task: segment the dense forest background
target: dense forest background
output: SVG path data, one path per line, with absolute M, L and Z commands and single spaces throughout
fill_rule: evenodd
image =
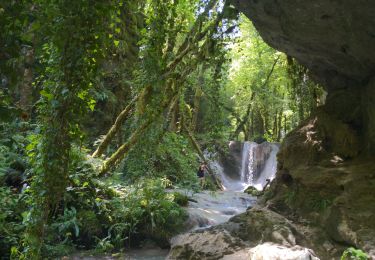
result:
M 324 102 L 324 91 L 310 79 L 308 71 L 292 58 L 274 50 L 263 41 L 250 21 L 236 11 L 229 1 L 213 0 L 162 0 L 50 1 L 39 0 L 35 1 L 3 1 L 0 5 L 0 173 L 0 255 L 24 259 L 38 259 L 47 253 L 51 257 L 65 255 L 77 249 L 94 249 L 99 252 L 108 252 L 136 244 L 148 237 L 163 245 L 184 220 L 185 214 L 181 207 L 187 203 L 186 198 L 176 193 L 165 192 L 165 188 L 177 188 L 200 189 L 196 175 L 199 162 L 205 161 L 204 151 L 226 149 L 226 142 L 230 140 L 279 141 Z M 219 184 L 214 172 L 210 171 L 212 181 L 205 188 L 215 189 Z

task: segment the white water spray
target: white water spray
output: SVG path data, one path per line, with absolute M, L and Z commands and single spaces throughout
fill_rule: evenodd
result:
M 275 176 L 277 163 L 276 156 L 279 149 L 277 145 L 273 143 L 269 143 L 265 142 L 261 144 L 258 144 L 254 142 L 246 142 L 243 144 L 242 155 L 241 175 L 241 179 L 245 184 L 245 186 L 253 186 L 259 190 L 262 190 L 266 183 L 268 179 L 273 180 Z
M 238 176 L 237 180 L 233 178 L 233 174 L 227 173 L 219 161 L 212 161 L 211 166 L 221 179 L 225 190 L 234 191 L 242 191 L 249 186 L 252 186 L 261 191 L 266 184 L 268 179 L 273 180 L 277 169 L 277 164 L 276 155 L 279 149 L 278 144 L 265 142 L 261 144 L 258 144 L 254 142 L 245 142 L 242 144 L 241 155 L 241 164 L 239 168 Z

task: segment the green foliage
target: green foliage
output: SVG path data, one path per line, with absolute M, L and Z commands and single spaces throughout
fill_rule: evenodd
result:
M 286 192 L 285 192 L 284 196 L 284 200 L 287 205 L 289 206 L 293 206 L 295 202 L 298 197 L 297 198 L 298 194 L 298 191 L 294 190 L 290 190 Z
M 133 240 L 136 244 L 141 238 L 151 238 L 155 239 L 157 243 L 165 244 L 168 239 L 180 229 L 182 224 L 186 217 L 184 210 L 182 210 L 176 201 L 174 195 L 165 191 L 165 188 L 169 185 L 169 181 L 165 179 L 144 180 L 129 187 L 124 187 L 119 197 L 113 198 L 110 204 L 111 212 L 112 224 L 108 230 L 108 235 L 104 241 L 110 241 L 115 248 L 119 248 L 126 241 L 131 244 Z
M 80 129 L 80 121 L 87 111 L 93 110 L 95 103 L 90 92 L 94 83 L 99 61 L 104 56 L 106 44 L 113 41 L 108 39 L 106 30 L 109 25 L 111 19 L 116 17 L 114 11 L 115 1 L 104 2 L 80 1 L 43 1 L 39 1 L 35 21 L 40 27 L 35 37 L 41 41 L 36 50 L 37 57 L 41 64 L 36 83 L 40 88 L 40 99 L 37 105 L 40 125 L 40 133 L 37 138 L 38 145 L 31 147 L 30 159 L 33 164 L 33 182 L 30 190 L 33 197 L 30 213 L 27 223 L 28 227 L 25 241 L 27 252 L 25 257 L 34 258 L 39 257 L 46 248 L 44 244 L 48 245 L 48 241 L 58 241 L 62 239 L 56 234 L 47 232 L 46 226 L 50 226 L 51 219 L 58 219 L 60 214 L 58 208 L 64 196 L 69 179 L 72 144 L 81 142 L 82 136 Z M 48 238 L 55 235 L 55 239 Z
M 313 210 L 318 211 L 323 211 L 327 209 L 332 203 L 332 200 L 328 198 L 324 198 L 324 197 L 317 195 L 319 196 L 313 196 L 309 199 L 308 204 Z
M 315 109 L 318 104 L 318 98 L 322 93 L 322 89 L 311 80 L 308 75 L 307 70 L 292 59 L 268 46 L 262 39 L 250 21 L 243 14 L 240 18 L 239 28 L 241 33 L 238 35 L 237 40 L 233 45 L 228 56 L 232 59 L 229 74 L 229 78 L 226 88 L 227 94 L 231 99 L 235 100 L 235 105 L 231 115 L 232 123 L 236 129 L 243 133 L 242 138 L 248 140 L 252 140 L 257 137 L 261 137 L 271 141 L 279 141 L 285 134 L 296 126 L 299 122 L 307 117 Z M 238 135 L 239 131 L 234 134 Z
M 0 252 L 1 256 L 6 256 L 10 254 L 11 247 L 17 246 L 21 236 L 25 228 L 22 222 L 25 209 L 26 210 L 25 195 L 16 193 L 7 187 L 0 187 Z
M 158 134 L 148 136 L 139 142 L 137 146 L 128 156 L 124 162 L 125 178 L 134 180 L 147 177 L 165 177 L 172 182 L 173 185 L 184 187 L 193 187 L 197 186 L 196 169 L 198 168 L 197 157 L 191 147 L 187 138 L 181 135 L 169 132 L 162 137 L 162 141 L 159 143 L 154 143 L 157 138 Z
M 342 257 L 341 255 L 341 260 L 351 260 L 349 259 L 358 260 L 366 260 L 371 258 L 366 254 L 366 253 L 359 249 L 356 249 L 352 247 L 350 247 L 344 251 Z
M 188 198 L 189 197 L 179 192 L 174 192 L 172 193 L 173 195 L 173 201 L 179 205 L 183 207 L 187 206 L 189 202 Z
M 28 166 L 24 149 L 28 142 L 25 136 L 29 131 L 30 125 L 27 123 L 14 120 L 13 122 L 7 123 L 4 122 L 0 123 L 0 256 L 8 256 L 10 253 L 12 248 L 17 246 L 24 231 L 25 227 L 22 223 L 24 215 L 27 210 L 27 201 L 29 197 L 27 193 L 19 193 L 23 184 L 21 183 L 26 177 L 26 171 Z M 16 184 L 19 187 L 9 187 L 5 185 L 12 185 Z
M 186 218 L 186 214 L 179 204 L 185 204 L 188 199 L 184 196 L 166 192 L 165 189 L 171 185 L 167 179 L 150 179 L 138 182 L 129 186 L 117 185 L 112 187 L 95 178 L 96 174 L 92 165 L 82 159 L 83 153 L 77 149 L 73 149 L 73 154 L 72 169 L 63 202 L 65 206 L 62 213 L 52 220 L 45 231 L 47 235 L 44 240 L 43 251 L 48 252 L 49 257 L 57 257 L 71 253 L 75 248 L 94 249 L 98 252 L 108 252 L 121 249 L 126 245 L 136 245 L 144 239 L 153 239 L 161 245 L 165 245 L 170 237 L 178 232 Z M 4 242 L 5 256 L 12 246 L 20 245 L 20 236 L 26 227 L 22 222 L 22 213 L 24 220 L 29 224 L 33 215 L 28 212 L 23 213 L 26 206 L 25 199 L 21 205 L 18 198 L 25 198 L 17 194 L 11 196 L 12 192 L 8 190 L 1 190 L 0 197 L 7 202 L 1 204 L 5 216 L 0 219 L 3 228 L 12 231 Z M 16 246 L 12 250 L 14 256 L 18 258 L 27 258 L 25 245 L 17 250 Z M 13 218 L 18 214 L 19 218 Z
M 16 121 L 9 123 L 0 123 L 0 176 L 9 167 L 19 171 L 21 168 L 26 169 L 26 157 L 24 151 L 25 147 L 28 145 L 28 141 L 25 136 L 30 132 L 29 130 L 30 126 L 28 123 Z
M 21 80 L 22 76 L 21 69 L 22 69 L 25 57 L 23 55 L 22 50 L 29 48 L 32 45 L 31 40 L 32 30 L 35 28 L 28 27 L 31 21 L 34 17 L 31 7 L 32 3 L 28 1 L 2 1 L 0 4 L 0 31 L 2 32 L 0 36 L 1 55 L 0 64 L 0 85 L 10 94 L 14 94 L 18 82 Z M 0 91 L 0 120 L 10 115 L 3 114 L 5 108 L 9 113 L 9 107 L 5 106 L 8 102 L 13 100 L 13 97 L 8 96 L 4 98 L 2 88 Z
M 230 133 L 245 118 L 242 131 L 245 139 L 259 136 L 268 140 L 280 140 L 282 123 L 284 133 L 314 109 L 311 94 L 317 87 L 302 80 L 307 74 L 305 70 L 265 44 L 249 22 L 242 18 L 240 25 L 241 35 L 235 32 L 238 12 L 226 2 L 189 0 L 96 1 L 86 0 L 40 0 L 32 2 L 23 1 L 4 1 L 0 5 L 0 57 L 0 173 L 0 179 L 4 179 L 9 170 L 17 170 L 32 185 L 22 193 L 0 186 L 0 239 L 1 254 L 7 255 L 11 249 L 14 258 L 32 259 L 65 255 L 75 248 L 95 249 L 104 252 L 135 244 L 145 238 L 151 238 L 163 244 L 178 230 L 187 215 L 181 207 L 188 205 L 188 198 L 180 193 L 167 193 L 164 189 L 172 187 L 199 188 L 196 172 L 198 165 L 198 157 L 187 136 L 194 136 L 205 149 L 214 141 L 227 140 Z M 152 122 L 123 156 L 122 175 L 115 186 L 98 179 L 94 167 L 87 159 L 91 140 L 104 133 L 121 110 L 135 95 L 140 97 L 106 153 L 112 152 L 128 140 L 144 122 Z M 25 67 L 32 70 L 34 96 L 39 99 L 33 106 L 31 119 L 36 125 L 18 121 L 22 114 L 17 105 L 22 87 Z M 34 64 L 28 64 L 25 53 L 32 53 Z M 273 73 L 267 78 L 270 66 L 276 61 Z M 208 179 L 204 188 L 215 189 Z M 251 115 L 245 115 L 249 104 Z M 317 203 L 316 208 L 327 207 Z

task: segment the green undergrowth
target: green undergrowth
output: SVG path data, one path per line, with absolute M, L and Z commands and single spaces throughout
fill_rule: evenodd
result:
M 174 153 L 185 153 L 186 157 L 182 155 L 164 165 L 155 165 L 150 169 L 145 166 L 143 175 L 129 180 L 129 175 L 122 172 L 114 172 L 103 178 L 98 178 L 96 169 L 103 162 L 99 159 L 94 159 L 86 156 L 89 152 L 82 147 L 74 146 L 70 155 L 69 180 L 63 199 L 55 211 L 51 220 L 46 223 L 45 238 L 42 247 L 42 252 L 43 259 L 54 259 L 72 254 L 77 251 L 88 251 L 100 254 L 121 251 L 126 248 L 139 246 L 144 240 L 152 240 L 161 247 L 169 246 L 168 240 L 182 228 L 187 215 L 182 207 L 188 205 L 188 197 L 177 192 L 166 192 L 166 189 L 176 188 L 189 186 L 194 189 L 200 189 L 193 170 L 180 171 L 180 176 L 178 180 L 185 179 L 184 183 L 170 178 L 173 169 L 179 165 L 180 169 L 191 169 L 196 165 L 191 165 L 195 158 L 190 150 L 187 150 L 186 140 L 173 136 L 166 136 L 170 143 L 179 146 L 172 151 L 162 147 L 155 153 L 158 159 L 170 156 Z M 36 173 L 32 167 L 30 160 L 35 158 L 34 151 L 38 144 L 38 137 L 29 124 L 22 123 L 0 124 L 0 251 L 1 259 L 25 259 L 30 248 L 26 242 L 31 239 L 26 231 L 28 226 L 32 225 L 35 221 L 30 213 L 35 205 L 30 186 Z M 138 160 L 139 164 L 144 164 L 148 161 Z M 137 165 L 135 160 L 132 165 Z
M 183 195 L 176 193 L 169 193 L 164 190 L 172 184 L 166 179 L 160 178 L 139 180 L 131 185 L 121 185 L 118 181 L 116 184 L 96 178 L 96 174 L 93 166 L 78 155 L 76 155 L 75 171 L 70 174 L 69 182 L 63 202 L 59 208 L 59 214 L 48 225 L 46 229 L 46 239 L 43 245 L 42 252 L 44 256 L 54 258 L 71 254 L 77 250 L 91 250 L 99 254 L 120 251 L 125 248 L 139 245 L 144 239 L 150 239 L 163 248 L 168 246 L 168 240 L 179 231 L 187 216 L 184 210 L 180 205 L 185 205 L 187 200 Z M 23 245 L 26 238 L 24 232 L 26 223 L 32 221 L 28 210 L 33 206 L 28 194 L 28 189 L 18 193 L 7 187 L 0 187 L 0 229 L 1 233 L 0 250 L 3 257 L 12 254 L 13 259 L 22 259 L 29 248 Z
M 186 215 L 184 211 L 178 204 L 181 199 L 173 194 L 164 192 L 169 182 L 164 179 L 154 179 L 142 180 L 132 185 L 124 186 L 118 184 L 114 186 L 108 186 L 99 180 L 90 177 L 84 170 L 72 176 L 72 186 L 68 187 L 68 191 L 65 200 L 66 205 L 64 214 L 50 227 L 62 235 L 61 240 L 52 242 L 48 252 L 55 251 L 57 256 L 61 254 L 62 245 L 77 249 L 93 249 L 98 253 L 104 253 L 118 251 L 126 247 L 136 246 L 145 239 L 152 239 L 161 246 L 168 246 L 168 239 L 181 227 Z
M 346 249 L 341 257 L 341 260 L 365 260 L 370 259 L 368 255 L 366 253 L 359 249 L 356 249 L 352 247 L 351 247 L 347 249 Z

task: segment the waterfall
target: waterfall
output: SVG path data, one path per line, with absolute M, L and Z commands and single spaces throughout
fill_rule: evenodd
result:
M 276 155 L 278 151 L 278 145 L 271 143 L 265 142 L 261 144 L 258 144 L 254 142 L 244 142 L 242 152 L 242 160 L 240 173 L 241 179 L 245 184 L 247 186 L 253 186 L 259 190 L 263 189 L 267 179 L 273 180 L 277 167 Z
M 259 144 L 252 142 L 229 142 L 229 152 L 222 153 L 218 152 L 214 153 L 206 151 L 204 153 L 205 158 L 209 161 L 211 168 L 220 179 L 224 187 L 224 191 L 218 191 L 213 195 L 210 191 L 205 191 L 191 195 L 195 201 L 190 201 L 187 211 L 189 215 L 189 219 L 186 224 L 187 229 L 205 228 L 225 222 L 235 215 L 244 212 L 247 208 L 255 203 L 256 198 L 242 192 L 250 185 L 258 189 L 262 189 L 266 183 L 266 179 L 273 179 L 276 171 L 276 155 L 278 151 L 278 145 L 266 142 Z
M 243 145 L 242 152 L 241 173 L 240 171 L 241 180 L 242 182 L 247 183 L 248 181 L 247 176 L 248 171 L 250 170 L 248 166 L 249 166 L 250 155 L 251 149 L 251 144 L 253 144 L 249 142 L 245 142 Z
M 259 190 L 262 190 L 268 179 L 272 180 L 275 176 L 277 163 L 276 159 L 276 155 L 279 149 L 279 145 L 276 143 L 272 143 L 264 142 L 260 144 L 253 142 L 229 142 L 229 154 L 225 154 L 221 158 L 219 154 L 209 156 L 211 162 L 210 164 L 212 168 L 221 179 L 223 185 L 225 190 L 234 191 L 242 191 L 249 186 L 253 186 Z

